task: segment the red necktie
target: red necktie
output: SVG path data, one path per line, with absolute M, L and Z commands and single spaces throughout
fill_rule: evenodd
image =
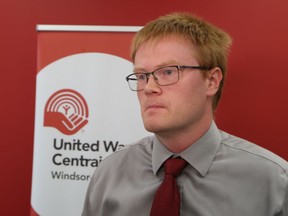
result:
M 184 160 L 180 158 L 171 158 L 167 160 L 166 161 L 164 165 L 165 173 L 165 175 L 164 180 L 158 189 L 155 195 L 152 206 L 150 216 L 179 216 L 180 212 L 180 196 L 176 180 L 176 177 L 180 174 L 187 164 L 188 163 Z

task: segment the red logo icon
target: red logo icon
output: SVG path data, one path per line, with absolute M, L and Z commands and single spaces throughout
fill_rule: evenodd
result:
M 88 123 L 88 107 L 86 102 L 82 95 L 74 90 L 68 89 L 63 89 L 56 92 L 52 95 L 50 97 L 46 103 L 45 107 L 44 118 L 44 126 L 49 127 L 53 127 L 57 129 L 64 134 L 69 135 L 75 134 L 77 132 L 82 128 Z

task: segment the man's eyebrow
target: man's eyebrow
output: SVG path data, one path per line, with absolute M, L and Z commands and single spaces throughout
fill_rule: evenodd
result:
M 133 70 L 133 72 L 144 72 L 148 70 L 143 69 L 145 68 L 139 67 L 134 67 Z
M 168 66 L 174 65 L 178 65 L 180 64 L 175 61 L 168 61 L 164 63 L 162 63 L 157 65 L 154 70 L 156 70 L 156 69 Z M 149 71 L 142 67 L 134 67 L 133 70 L 135 73 L 136 71 L 143 72 L 152 72 L 150 71 Z

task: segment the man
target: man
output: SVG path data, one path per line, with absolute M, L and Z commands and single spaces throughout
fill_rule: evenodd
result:
M 137 33 L 133 41 L 131 54 L 134 65 L 134 73 L 126 77 L 131 89 L 137 92 L 141 108 L 142 117 L 146 130 L 155 133 L 155 137 L 147 137 L 126 148 L 119 151 L 106 158 L 97 169 L 92 179 L 88 189 L 82 216 L 95 215 L 108 216 L 171 215 L 175 208 L 175 215 L 192 216 L 278 216 L 288 215 L 288 169 L 287 162 L 274 154 L 258 146 L 247 141 L 218 130 L 213 118 L 214 112 L 220 99 L 227 69 L 227 56 L 231 43 L 231 39 L 228 34 L 216 27 L 194 16 L 183 13 L 174 13 L 160 18 L 149 23 Z M 169 198 L 170 192 L 160 199 L 163 208 L 157 213 L 152 212 L 158 205 L 158 190 L 164 178 L 164 163 L 166 172 L 166 159 L 175 157 L 184 159 L 185 164 L 177 174 L 170 178 L 173 183 L 177 181 L 176 192 L 177 201 L 163 201 Z M 169 213 L 164 213 L 167 207 Z

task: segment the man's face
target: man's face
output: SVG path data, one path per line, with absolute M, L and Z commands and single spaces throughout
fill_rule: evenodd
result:
M 179 73 L 179 82 L 166 86 L 159 86 L 151 75 L 147 84 L 144 90 L 138 92 L 138 98 L 140 103 L 143 122 L 146 129 L 159 135 L 167 133 L 172 134 L 175 132 L 188 132 L 198 125 L 212 116 L 211 97 L 209 90 L 209 79 L 203 76 L 204 72 L 198 69 L 182 69 Z M 195 58 L 194 47 L 189 41 L 175 35 L 165 37 L 160 40 L 150 40 L 142 44 L 139 48 L 136 54 L 134 64 L 134 72 L 150 72 L 162 66 L 175 65 L 200 66 Z

